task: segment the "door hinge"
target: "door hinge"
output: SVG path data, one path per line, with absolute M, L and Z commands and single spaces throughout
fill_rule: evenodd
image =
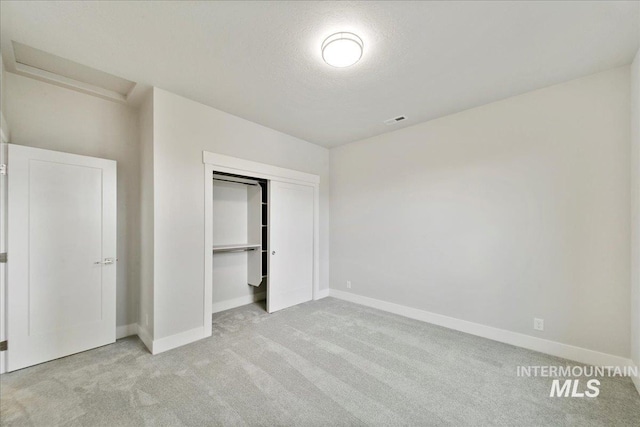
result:
M 7 254 L 6 252 L 4 253 L 0 253 L 0 263 L 7 263 Z
M 0 164 L 0 175 L 7 175 L 7 165 L 5 164 Z
M 0 342 L 0 351 L 7 351 L 8 349 L 8 341 L 5 340 Z

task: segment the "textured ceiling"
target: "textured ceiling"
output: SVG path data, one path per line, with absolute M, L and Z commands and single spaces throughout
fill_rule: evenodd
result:
M 130 80 L 159 87 L 244 118 L 326 147 L 350 142 L 631 62 L 638 47 L 640 19 L 639 2 L 162 2 L 0 2 L 2 55 L 7 55 L 13 40 Z M 360 63 L 341 70 L 324 64 L 319 48 L 324 38 L 337 31 L 352 31 L 364 39 L 365 51 Z M 384 125 L 383 120 L 405 114 L 408 120 L 393 126 Z

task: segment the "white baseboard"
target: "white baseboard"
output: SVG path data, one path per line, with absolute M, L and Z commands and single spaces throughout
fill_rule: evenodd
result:
M 203 326 L 193 329 L 152 341 L 151 353 L 155 355 L 202 339 L 208 337 Z
M 121 326 L 117 326 L 116 331 L 116 339 L 119 339 L 124 338 L 130 336 L 137 335 L 138 331 L 138 326 L 135 322 L 134 324 L 123 325 Z
M 329 296 L 330 294 L 330 289 L 321 289 L 323 290 L 319 290 L 316 294 L 316 296 L 315 300 L 318 300 Z
M 627 358 L 548 340 L 463 320 L 380 300 L 338 290 L 330 289 L 329 295 L 333 297 L 388 312 L 481 337 L 508 344 L 571 360 L 586 364 L 598 366 L 632 366 L 632 361 Z M 639 379 L 634 379 L 637 388 Z
M 212 313 L 216 313 L 238 307 L 250 304 L 256 302 L 261 301 L 266 299 L 266 292 L 263 292 L 255 294 L 232 299 L 219 302 L 214 302 L 212 305 Z
M 138 336 L 145 345 L 149 351 L 153 354 L 153 340 L 151 335 L 146 328 L 138 324 L 137 327 L 137 334 Z

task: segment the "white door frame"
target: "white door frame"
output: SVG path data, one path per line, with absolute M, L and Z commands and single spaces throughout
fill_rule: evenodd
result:
M 7 328 L 6 291 L 6 274 L 7 264 L 3 263 L 0 267 L 0 341 L 6 340 L 7 334 L 6 326 Z M 6 242 L 7 230 L 7 220 L 6 216 L 7 212 L 7 208 L 6 204 L 8 200 L 7 191 L 7 174 L 0 176 L 0 202 L 4 205 L 0 214 L 1 219 L 0 226 L 4 228 L 0 231 L 0 252 L 7 252 Z M 0 153 L 0 163 L 7 164 L 8 148 L 8 137 L 5 132 L 6 128 L 6 122 L 3 114 L 0 111 Z M 0 374 L 6 373 L 6 350 L 0 353 Z
M 311 186 L 314 190 L 313 259 L 313 300 L 319 299 L 319 194 L 320 176 L 234 157 L 203 151 L 204 175 L 205 220 L 204 253 L 204 319 L 203 319 L 206 336 L 212 336 L 212 314 L 213 256 L 212 250 L 213 242 L 213 181 L 212 176 L 214 171 L 234 174 L 257 178 Z

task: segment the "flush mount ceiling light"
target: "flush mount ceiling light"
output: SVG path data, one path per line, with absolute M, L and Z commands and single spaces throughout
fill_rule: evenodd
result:
M 353 33 L 345 32 L 340 32 L 332 35 L 325 39 L 321 46 L 323 60 L 329 65 L 340 68 L 352 65 L 359 61 L 363 52 L 363 43 L 362 39 Z

